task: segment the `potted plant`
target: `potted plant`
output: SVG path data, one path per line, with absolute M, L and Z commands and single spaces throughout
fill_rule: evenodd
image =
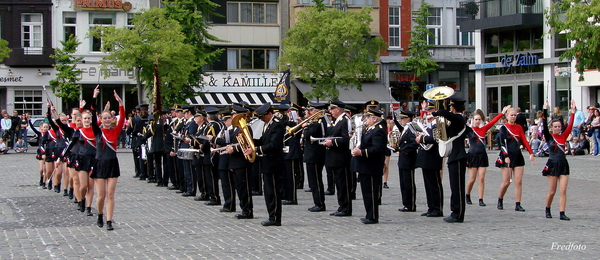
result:
M 524 11 L 524 13 L 531 13 L 532 11 L 532 7 L 536 2 L 536 0 L 520 0 L 520 3 L 525 6 Z
M 472 16 L 473 19 L 477 14 L 479 11 L 479 6 L 477 3 L 473 2 L 469 2 L 465 4 L 465 13 L 466 13 Z

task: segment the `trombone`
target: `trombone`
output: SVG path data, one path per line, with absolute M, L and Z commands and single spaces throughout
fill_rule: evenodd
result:
M 311 136 L 310 139 L 311 142 L 317 142 L 322 145 L 324 144 L 326 140 L 330 139 L 334 140 L 338 139 L 342 139 L 344 137 L 328 137 L 316 138 Z

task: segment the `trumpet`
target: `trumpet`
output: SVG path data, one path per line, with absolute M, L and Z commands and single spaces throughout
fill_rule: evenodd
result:
M 222 152 L 226 150 L 228 146 L 224 146 L 224 147 L 215 148 L 211 148 L 210 151 L 212 153 Z M 238 146 L 241 144 L 237 143 L 234 143 L 236 144 L 231 144 L 232 148 L 234 146 Z
M 297 124 L 296 126 L 292 127 L 286 127 L 286 137 L 284 138 L 284 142 L 286 141 L 295 135 L 301 130 L 305 128 L 302 126 L 306 123 L 310 124 L 316 121 L 325 114 L 325 111 L 321 110 Z
M 316 138 L 311 136 L 310 139 L 311 142 L 318 142 L 318 143 L 323 145 L 324 144 L 326 140 L 330 139 L 334 140 L 337 139 L 341 139 L 344 137 L 328 137 Z

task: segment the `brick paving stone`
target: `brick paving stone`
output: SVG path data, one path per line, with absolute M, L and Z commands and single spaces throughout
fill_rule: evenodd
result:
M 90 217 L 75 210 L 77 206 L 63 195 L 39 188 L 38 164 L 33 154 L 11 154 L 0 157 L 0 228 L 0 259 L 79 259 L 83 258 L 126 259 L 138 258 L 149 259 L 411 259 L 429 257 L 442 259 L 473 258 L 595 259 L 599 248 L 597 213 L 600 200 L 597 195 L 600 175 L 596 167 L 600 162 L 600 158 L 589 156 L 568 156 L 571 169 L 568 191 L 567 214 L 572 220 L 568 222 L 558 220 L 558 194 L 555 198 L 552 209 L 554 219 L 546 219 L 544 213 L 547 180 L 540 174 L 547 158 L 537 158 L 537 166 L 527 161 L 523 185 L 522 204 L 526 212 L 514 212 L 514 185 L 510 186 L 504 200 L 505 210 L 497 210 L 495 206 L 501 177 L 499 168 L 489 167 L 486 176 L 485 207 L 467 204 L 465 224 L 449 224 L 438 218 L 421 217 L 420 213 L 426 210 L 425 193 L 420 169 L 416 169 L 417 201 L 417 212 L 405 213 L 396 211 L 401 205 L 397 166 L 397 155 L 393 156 L 390 165 L 389 190 L 384 188 L 379 225 L 362 225 L 359 219 L 365 215 L 359 189 L 352 217 L 333 217 L 328 215 L 337 208 L 335 196 L 326 196 L 327 212 L 310 213 L 306 209 L 312 206 L 311 194 L 298 190 L 298 205 L 284 205 L 282 227 L 261 227 L 260 222 L 268 219 L 263 196 L 254 196 L 254 220 L 236 220 L 234 214 L 218 212 L 219 207 L 209 207 L 168 190 L 131 178 L 133 174 L 131 155 L 124 150 L 118 154 L 122 171 L 117 187 L 114 231 L 110 232 L 95 226 L 96 216 Z M 444 215 L 450 214 L 448 177 L 444 173 Z M 577 244 L 585 245 L 585 250 L 552 250 L 553 243 L 562 245 Z M 489 151 L 490 162 L 495 161 L 498 151 Z M 472 193 L 476 202 L 477 183 Z M 92 213 L 97 213 L 94 203 Z

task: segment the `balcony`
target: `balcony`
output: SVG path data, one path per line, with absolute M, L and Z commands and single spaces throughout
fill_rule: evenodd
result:
M 462 32 L 469 32 L 477 30 L 497 29 L 508 30 L 514 28 L 525 28 L 539 26 L 543 26 L 543 0 L 538 0 L 531 6 L 520 4 L 523 2 L 534 2 L 530 0 L 483 0 L 479 1 L 468 1 L 460 2 L 459 15 L 464 18 L 459 24 Z

